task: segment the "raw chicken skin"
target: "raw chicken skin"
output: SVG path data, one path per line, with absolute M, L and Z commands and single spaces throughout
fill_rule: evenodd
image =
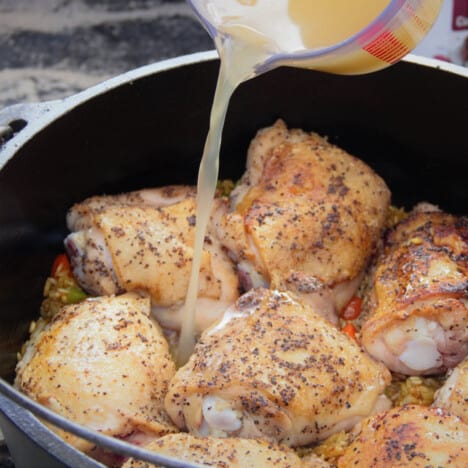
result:
M 150 443 L 145 448 L 152 451 L 184 461 L 199 464 L 205 466 L 213 466 L 219 468 L 269 468 L 273 467 L 278 468 L 326 468 L 331 466 L 317 457 L 307 464 L 303 463 L 296 453 L 291 449 L 261 440 L 234 438 L 217 439 L 210 437 L 203 438 L 184 433 L 165 436 Z M 131 459 L 124 464 L 122 468 L 150 468 L 149 464 Z
M 283 121 L 277 121 L 273 126 L 260 131 L 250 145 L 246 171 L 240 183 L 231 195 L 231 212 L 227 214 L 219 236 L 238 264 L 241 281 L 246 289 L 253 287 L 269 287 L 273 289 L 293 291 L 315 306 L 318 312 L 336 322 L 336 311 L 344 306 L 355 292 L 383 229 L 391 195 L 383 180 L 364 163 L 315 134 L 309 134 L 299 130 L 288 130 Z
M 225 312 L 223 318 L 204 332 L 187 364 L 176 372 L 165 400 L 165 408 L 177 426 L 199 436 L 264 438 L 291 446 L 303 445 L 324 439 L 335 432 L 350 429 L 360 420 L 377 410 L 389 408 L 389 402 L 383 394 L 384 388 L 390 381 L 390 374 L 384 367 L 375 362 L 350 339 L 309 307 L 287 293 L 263 289 L 253 289 L 239 298 L 235 306 Z
M 183 316 L 183 308 L 191 271 L 195 228 L 195 192 L 189 188 L 172 187 L 171 193 L 177 192 L 179 201 L 171 204 L 168 200 L 160 207 L 143 205 L 119 204 L 118 199 L 97 197 L 74 207 L 68 217 L 70 228 L 80 228 L 66 238 L 65 244 L 70 257 L 75 277 L 85 290 L 97 295 L 118 293 L 126 291 L 143 291 L 150 295 L 153 312 L 162 326 L 176 330 L 180 329 Z M 221 315 L 224 310 L 236 300 L 239 294 L 239 285 L 234 266 L 216 239 L 209 231 L 205 239 L 200 276 L 200 282 L 196 312 L 196 325 L 199 333 Z M 226 201 L 217 197 L 211 219 L 211 224 L 216 224 L 217 220 L 226 210 Z M 139 200 L 142 194 L 132 194 L 132 200 Z M 156 198 L 152 190 L 152 201 Z
M 433 406 L 446 409 L 451 413 L 459 417 L 468 425 L 468 357 L 455 368 L 451 372 L 443 386 L 438 390 Z
M 383 253 L 378 260 L 367 301 L 367 312 L 370 317 L 364 324 L 362 330 L 362 344 L 371 355 L 380 360 L 391 370 L 409 375 L 426 375 L 443 372 L 457 365 L 468 353 L 468 218 L 454 216 L 431 209 L 424 205 L 416 209 L 390 233 L 386 240 Z
M 414 468 L 436 468 L 441 467 L 466 468 L 468 464 L 468 448 L 466 443 L 468 439 L 468 425 L 464 424 L 460 419 L 440 409 L 413 405 L 394 408 L 386 412 L 380 413 L 364 421 L 360 433 L 338 461 L 338 468 L 360 467 L 365 468 L 399 468 L 403 467 Z
M 155 437 L 176 431 L 163 408 L 163 400 L 175 371 L 175 366 L 170 356 L 167 343 L 158 325 L 150 316 L 149 300 L 131 293 L 116 297 L 103 297 L 64 307 L 49 323 L 42 322 L 36 328 L 27 344 L 24 355 L 17 365 L 15 386 L 31 398 L 73 421 L 105 434 L 122 438 Z M 93 448 L 93 444 L 54 428 L 69 443 L 81 450 L 87 451 Z

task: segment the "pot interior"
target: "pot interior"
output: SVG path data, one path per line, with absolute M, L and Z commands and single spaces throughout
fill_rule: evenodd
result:
M 182 183 L 195 183 L 199 161 L 205 138 L 218 67 L 217 60 L 208 60 L 149 75 L 100 94 L 67 113 L 67 102 L 63 102 L 64 114 L 30 139 L 0 171 L 0 375 L 11 380 L 18 350 L 26 336 L 29 322 L 38 316 L 44 283 L 55 255 L 63 251 L 62 242 L 66 234 L 65 215 L 70 205 L 92 195 L 116 193 L 146 187 Z M 373 74 L 347 77 L 298 69 L 281 68 L 243 84 L 234 95 L 228 112 L 221 154 L 220 178 L 236 179 L 243 173 L 247 147 L 257 130 L 283 117 L 289 127 L 297 127 L 327 135 L 332 141 L 368 163 L 384 178 L 392 191 L 394 205 L 409 207 L 420 200 L 429 201 L 450 212 L 467 214 L 468 192 L 466 185 L 468 143 L 462 109 L 453 111 L 466 95 L 466 78 L 444 71 L 408 62 L 401 62 L 395 66 Z

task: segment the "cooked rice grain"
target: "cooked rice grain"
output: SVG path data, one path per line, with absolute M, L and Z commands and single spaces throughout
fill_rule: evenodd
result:
M 438 378 L 414 376 L 406 377 L 394 376 L 392 383 L 386 389 L 386 395 L 392 402 L 394 406 L 399 406 L 407 404 L 419 404 L 424 406 L 428 406 L 432 404 L 434 400 L 434 394 L 444 383 L 445 377 Z
M 80 288 L 71 274 L 67 271 L 59 267 L 55 273 L 55 276 L 47 278 L 44 287 L 44 299 L 41 305 L 40 313 L 43 318 L 47 320 L 51 319 L 64 305 L 80 302 L 87 297 L 86 293 Z

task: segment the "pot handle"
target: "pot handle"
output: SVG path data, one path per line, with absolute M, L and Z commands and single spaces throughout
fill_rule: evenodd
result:
M 40 103 L 23 103 L 10 106 L 0 110 L 0 144 L 1 144 L 16 137 L 26 126 L 33 122 L 44 121 L 44 125 L 46 123 L 54 117 L 56 113 L 53 111 L 58 109 L 61 100 L 53 100 Z

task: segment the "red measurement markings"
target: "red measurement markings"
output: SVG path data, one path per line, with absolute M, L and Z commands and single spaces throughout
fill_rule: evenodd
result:
M 362 48 L 375 57 L 387 63 L 391 64 L 395 63 L 411 51 L 407 46 L 405 46 L 391 31 L 386 31 L 381 34 L 369 44 Z
M 428 31 L 429 27 L 429 24 L 421 19 L 416 13 L 414 9 L 411 5 L 407 4 L 403 7 L 409 14 L 412 20 L 424 33 Z

